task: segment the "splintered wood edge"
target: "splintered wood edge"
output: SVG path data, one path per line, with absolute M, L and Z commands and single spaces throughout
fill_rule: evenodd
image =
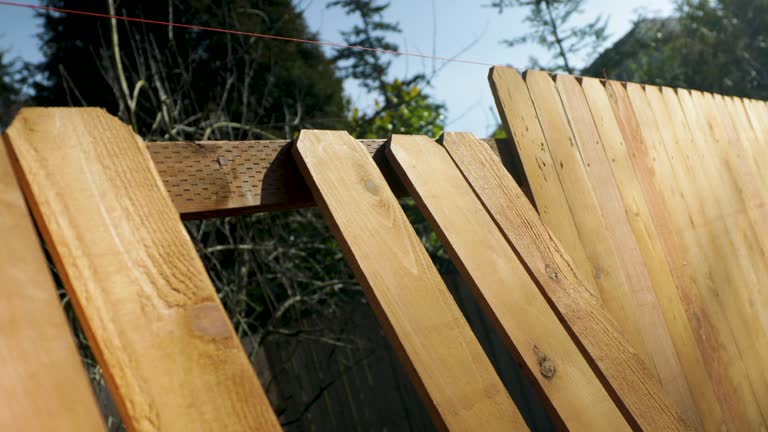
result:
M 147 142 L 146 145 L 167 190 L 182 219 L 210 218 L 312 207 L 316 204 L 290 153 L 292 140 L 266 140 L 260 141 Z M 390 165 L 384 153 L 385 139 L 359 140 L 371 155 L 397 197 L 405 197 L 409 195 Z M 484 140 L 498 157 L 499 154 L 496 139 Z

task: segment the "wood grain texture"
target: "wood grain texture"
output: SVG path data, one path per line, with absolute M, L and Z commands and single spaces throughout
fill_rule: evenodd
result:
M 315 206 L 314 200 L 290 153 L 292 141 L 286 140 L 256 141 L 150 142 L 146 145 L 166 189 L 183 219 L 209 218 L 310 207 Z M 384 139 L 360 140 L 381 170 L 396 196 L 404 196 L 406 192 L 392 171 L 384 154 Z M 496 139 L 485 140 L 494 152 L 498 154 Z M 504 148 L 504 140 L 499 140 Z
M 728 326 L 719 307 L 707 293 L 712 282 L 708 276 L 710 269 L 702 248 L 707 247 L 705 238 L 699 234 L 703 213 L 697 200 L 693 179 L 701 175 L 690 155 L 684 151 L 682 131 L 685 121 L 680 111 L 669 109 L 660 89 L 652 86 L 641 87 L 633 84 L 628 85 L 629 91 L 620 85 L 608 82 L 607 90 L 622 125 L 625 140 L 651 213 L 692 328 L 723 417 L 720 430 L 746 430 L 750 428 L 742 403 L 737 402 L 737 391 L 734 385 L 745 373 L 739 361 L 734 362 L 733 355 L 737 352 Z M 695 396 L 704 395 L 705 387 L 697 385 Z M 711 416 L 715 410 L 700 413 Z M 754 404 L 749 394 L 749 404 Z
M 619 324 L 624 334 L 649 367 L 652 373 L 658 377 L 655 365 L 653 346 L 649 340 L 651 324 L 641 319 L 642 304 L 634 295 L 636 281 L 631 278 L 622 262 L 622 252 L 612 240 L 606 221 L 586 173 L 583 161 L 576 146 L 576 138 L 571 130 L 565 110 L 554 83 L 549 74 L 538 71 L 527 71 L 525 79 L 545 134 L 547 147 L 551 154 L 561 181 L 563 192 L 568 200 L 570 210 L 582 241 L 582 245 L 594 270 L 596 282 L 604 305 Z M 532 147 L 536 143 L 523 143 Z
M 743 337 L 735 332 L 730 309 L 719 293 L 721 286 L 742 289 L 744 276 L 740 271 L 734 272 L 733 262 L 740 260 L 732 252 L 737 250 L 729 225 L 744 215 L 732 218 L 724 213 L 723 189 L 717 182 L 718 176 L 710 171 L 711 164 L 701 136 L 695 137 L 692 130 L 702 125 L 693 117 L 689 117 L 682 106 L 678 92 L 670 88 L 662 88 L 663 99 L 672 128 L 677 138 L 672 148 L 677 154 L 676 159 L 690 161 L 690 169 L 679 172 L 681 184 L 686 188 L 681 196 L 685 198 L 691 206 L 691 211 L 687 214 L 680 212 L 688 218 L 680 224 L 685 233 L 690 232 L 699 243 L 689 246 L 689 252 L 692 256 L 690 263 L 694 267 L 703 299 L 708 308 L 706 319 L 715 324 L 722 335 L 719 346 L 727 348 L 725 360 L 719 367 L 729 371 L 730 381 L 724 381 L 721 385 L 737 393 L 738 400 L 732 401 L 728 407 L 731 417 L 743 423 L 736 430 L 760 429 L 765 427 L 750 381 L 748 369 L 745 365 L 739 345 Z M 713 352 L 707 351 L 707 357 L 716 357 Z
M 519 430 L 528 429 L 470 329 L 379 170 L 361 144 L 345 132 L 301 131 L 294 152 L 294 156 L 322 211 L 386 333 L 398 352 L 418 391 L 430 411 L 437 426 L 448 430 Z
M 499 161 L 470 134 L 446 134 L 443 143 L 456 164 L 528 271 L 536 280 L 551 306 L 569 331 L 609 393 L 632 427 L 650 431 L 661 430 L 687 430 L 688 426 L 664 395 L 655 379 L 637 353 L 633 350 L 615 322 L 599 301 L 579 278 L 564 249 L 555 238 Z
M 560 184 L 560 179 L 551 156 L 546 146 L 544 134 L 532 100 L 529 95 L 524 81 L 515 69 L 506 67 L 492 67 L 489 73 L 489 80 L 499 114 L 506 133 L 514 143 L 525 171 L 525 175 L 536 207 L 543 221 L 553 232 L 570 253 L 570 258 L 574 261 L 577 271 L 588 288 L 596 294 L 600 295 L 594 274 L 594 270 L 583 248 L 578 229 L 571 215 L 568 202 Z M 499 143 L 500 148 L 505 143 Z
M 0 431 L 101 431 L 105 430 L 93 393 L 87 378 L 66 319 L 21 190 L 14 175 L 4 144 L 4 139 L 0 139 L 0 236 L 4 243 L 0 251 L 0 379 Z
M 387 154 L 400 177 L 441 239 L 457 267 L 496 326 L 506 345 L 524 366 L 552 408 L 556 417 L 568 430 L 630 430 L 626 422 L 533 281 L 444 148 L 428 137 L 394 135 L 387 149 Z
M 622 121 L 625 139 L 647 201 L 654 214 L 654 221 L 661 235 L 661 239 L 680 293 L 684 300 L 699 346 L 723 413 L 725 424 L 721 429 L 736 430 L 748 430 L 754 427 L 745 408 L 755 404 L 749 392 L 745 393 L 744 371 L 739 361 L 733 362 L 739 351 L 733 342 L 733 335 L 720 306 L 710 294 L 716 288 L 712 279 L 713 265 L 711 254 L 718 247 L 712 243 L 709 233 L 714 225 L 706 221 L 706 212 L 699 197 L 707 191 L 701 187 L 705 179 L 700 165 L 693 156 L 687 122 L 671 89 L 663 89 L 664 95 L 653 87 L 644 88 L 635 84 L 628 84 L 626 89 L 619 84 L 609 83 L 607 89 L 617 115 Z
M 619 257 L 622 269 L 631 288 L 633 307 L 640 321 L 643 339 L 651 358 L 653 368 L 656 372 L 663 388 L 677 407 L 695 429 L 702 428 L 685 376 L 657 297 L 648 268 L 629 219 L 630 212 L 635 218 L 639 211 L 637 202 L 625 202 L 612 172 L 603 141 L 581 86 L 572 75 L 556 75 L 555 82 L 568 118 L 575 141 L 575 146 L 583 162 L 582 166 L 588 178 L 609 236 Z M 611 113 L 610 106 L 608 102 L 604 107 Z
M 716 245 L 709 250 L 713 255 L 713 265 L 718 262 L 714 277 L 724 273 L 721 286 L 729 286 L 728 294 L 717 296 L 733 329 L 734 335 L 750 378 L 750 382 L 761 410 L 763 419 L 766 419 L 768 397 L 760 397 L 768 388 L 763 384 L 766 377 L 763 368 L 767 364 L 765 335 L 760 326 L 762 312 L 768 305 L 760 305 L 759 291 L 764 275 L 759 265 L 753 260 L 756 239 L 741 196 L 731 176 L 723 166 L 725 162 L 718 152 L 723 144 L 719 142 L 720 136 L 711 130 L 709 136 L 704 136 L 709 127 L 706 117 L 698 110 L 703 107 L 696 101 L 702 97 L 701 93 L 678 90 L 677 94 L 681 107 L 690 127 L 695 156 L 707 182 L 701 187 L 707 189 L 708 199 L 704 199 L 704 189 L 701 196 L 713 229 L 710 233 Z
M 240 430 L 280 430 L 279 424 L 222 307 L 216 293 L 141 140 L 128 127 L 101 109 L 31 109 L 23 109 L 6 132 L 15 164 L 30 204 L 123 417 L 130 430 L 147 431 Z
M 682 369 L 667 377 L 662 377 L 662 385 L 673 397 L 676 391 L 687 390 L 694 406 L 678 402 L 678 406 L 691 424 L 702 430 L 719 431 L 723 422 L 719 406 L 692 328 L 689 322 L 683 299 L 666 257 L 659 232 L 654 224 L 652 211 L 647 204 L 620 126 L 614 113 L 604 86 L 597 79 L 583 78 L 581 85 L 599 134 L 606 158 L 603 162 L 611 172 L 621 195 L 629 223 L 649 274 Z M 592 162 L 593 169 L 598 167 Z M 637 137 L 627 136 L 632 139 Z

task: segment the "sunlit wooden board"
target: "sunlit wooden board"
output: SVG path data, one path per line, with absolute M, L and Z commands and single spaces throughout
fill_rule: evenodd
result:
M 731 325 L 750 378 L 750 382 L 764 420 L 768 411 L 768 396 L 761 396 L 768 392 L 768 387 L 765 383 L 768 377 L 764 371 L 768 361 L 768 341 L 762 324 L 765 320 L 764 312 L 768 306 L 760 301 L 760 288 L 765 282 L 765 274 L 761 264 L 756 262 L 757 240 L 749 216 L 738 187 L 734 182 L 731 174 L 726 168 L 724 159 L 719 152 L 723 145 L 720 134 L 713 130 L 700 110 L 704 109 L 703 94 L 678 89 L 677 94 L 683 112 L 688 122 L 695 154 L 707 183 L 703 186 L 702 197 L 705 208 L 711 208 L 710 222 L 720 221 L 712 235 L 718 244 L 710 250 L 716 255 L 712 262 L 717 274 L 726 272 L 727 281 L 717 287 L 714 293 L 721 302 Z M 723 287 L 728 287 L 726 292 Z
M 499 147 L 514 145 L 524 168 L 526 177 L 534 203 L 542 219 L 568 251 L 582 279 L 596 295 L 600 295 L 595 278 L 595 269 L 591 264 L 583 248 L 579 232 L 569 209 L 569 204 L 560 184 L 561 180 L 545 142 L 545 138 L 535 108 L 522 78 L 513 68 L 503 67 L 493 67 L 489 73 L 489 80 L 504 129 L 512 142 L 499 143 Z
M 428 137 L 393 135 L 386 150 L 396 172 L 440 237 L 454 262 L 495 324 L 506 345 L 529 372 L 558 419 L 570 430 L 594 430 L 602 428 L 613 430 L 629 430 L 627 423 L 580 352 L 515 254 L 444 148 Z
M 648 272 L 666 323 L 682 368 L 667 377 L 661 377 L 663 387 L 673 396 L 676 392 L 687 391 L 694 404 L 687 406 L 684 393 L 677 403 L 690 423 L 700 429 L 718 431 L 723 423 L 719 406 L 692 328 L 689 322 L 683 300 L 665 254 L 660 235 L 654 224 L 651 211 L 646 203 L 641 184 L 637 176 L 620 127 L 603 84 L 597 79 L 583 77 L 581 84 L 588 107 L 592 115 L 605 155 L 603 161 L 591 161 L 592 170 L 609 170 L 621 195 L 626 215 Z M 607 197 L 598 195 L 602 200 Z
M 280 426 L 192 244 L 142 142 L 127 126 L 101 109 L 55 108 L 24 108 L 7 130 L 7 138 L 28 200 L 124 420 L 130 430 L 190 431 L 195 430 L 279 430 Z
M 595 272 L 595 277 L 602 301 L 634 348 L 643 358 L 654 375 L 658 376 L 655 364 L 654 344 L 649 339 L 655 323 L 644 321 L 642 304 L 635 294 L 636 290 L 642 292 L 642 287 L 634 287 L 635 282 L 627 273 L 622 261 L 622 252 L 612 240 L 606 221 L 586 173 L 583 161 L 576 146 L 576 138 L 573 134 L 560 96 L 550 75 L 540 71 L 527 71 L 525 81 L 537 111 L 546 140 L 546 144 L 561 180 L 563 192 L 568 200 L 570 212 L 577 226 L 584 249 Z M 532 141 L 519 145 L 536 146 Z
M 519 413 L 465 320 L 379 170 L 362 145 L 345 132 L 305 130 L 301 132 L 294 150 L 295 159 L 324 215 L 386 333 L 395 348 L 438 427 L 455 431 L 496 430 L 522 430 L 527 429 Z
M 701 429 L 701 423 L 676 350 L 669 332 L 656 291 L 652 285 L 652 278 L 629 219 L 638 215 L 637 202 L 625 202 L 613 174 L 601 136 L 583 90 L 575 77 L 567 75 L 555 75 L 555 82 L 572 131 L 575 145 L 563 150 L 568 151 L 575 149 L 582 162 L 581 166 L 587 177 L 605 224 L 606 230 L 619 258 L 621 267 L 631 288 L 633 307 L 642 323 L 641 328 L 644 343 L 649 352 L 653 368 L 657 374 L 664 390 L 694 428 Z M 611 115 L 610 103 L 602 107 Z
M 672 89 L 643 88 L 635 84 L 628 84 L 626 89 L 618 84 L 610 83 L 607 88 L 617 114 L 628 125 L 627 119 L 637 115 L 635 130 L 628 135 L 625 129 L 625 139 L 647 199 L 654 212 L 654 221 L 660 233 L 673 273 L 676 277 L 709 374 L 713 382 L 728 430 L 752 429 L 760 415 L 746 377 L 728 319 L 714 293 L 718 285 L 716 277 L 721 279 L 722 273 L 717 254 L 722 248 L 722 236 L 716 234 L 722 224 L 706 204 L 710 186 L 694 149 L 686 118 Z
M 0 237 L 3 241 L 0 256 L 0 431 L 103 431 L 104 427 L 94 396 L 84 370 L 32 221 L 6 152 L 4 139 L 0 139 Z
M 615 322 L 596 297 L 584 286 L 563 248 L 544 224 L 515 182 L 495 157 L 471 134 L 446 134 L 443 143 L 456 164 L 527 270 L 537 281 L 550 304 L 589 360 L 594 370 L 605 384 L 607 390 L 632 427 L 647 430 L 687 430 L 684 421 L 666 398 L 652 374 L 639 356 L 635 353 Z

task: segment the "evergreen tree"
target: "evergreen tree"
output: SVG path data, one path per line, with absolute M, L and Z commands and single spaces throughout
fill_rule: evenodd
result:
M 361 138 L 374 138 L 387 137 L 392 134 L 422 134 L 435 137 L 442 133 L 445 107 L 425 91 L 431 79 L 422 73 L 402 78 L 391 78 L 390 69 L 393 55 L 375 51 L 344 48 L 338 50 L 335 59 L 338 63 L 343 77 L 357 80 L 363 88 L 375 95 L 376 99 L 373 111 L 364 112 L 356 108 L 352 110 L 349 127 L 354 136 Z M 375 0 L 334 0 L 327 7 L 339 7 L 349 15 L 357 16 L 360 22 L 351 29 L 342 33 L 345 44 L 353 46 L 362 46 L 382 50 L 397 51 L 399 47 L 388 38 L 402 31 L 396 23 L 385 21 L 384 14 L 389 5 Z
M 0 132 L 7 127 L 18 109 L 21 105 L 23 99 L 21 79 L 19 75 L 19 68 L 16 61 L 6 59 L 7 53 L 0 49 Z
M 595 55 L 608 38 L 606 31 L 607 20 L 599 15 L 588 23 L 579 25 L 573 23 L 573 18 L 584 12 L 583 5 L 585 0 L 493 0 L 489 6 L 497 9 L 501 14 L 506 8 L 515 7 L 527 8 L 528 12 L 525 20 L 531 27 L 531 31 L 527 34 L 511 39 L 506 39 L 501 42 L 511 47 L 524 43 L 537 43 L 553 54 L 549 63 L 543 63 L 537 58 L 531 57 L 529 67 L 537 69 L 565 72 L 571 74 L 577 73 L 578 69 L 575 64 L 575 57 L 582 55 Z
M 601 55 L 584 73 L 588 75 L 677 87 L 690 88 L 739 96 L 745 96 L 763 99 L 768 98 L 768 0 L 684 0 L 678 2 L 677 13 L 671 17 L 660 19 L 643 19 L 638 21 L 629 33 Z
M 36 86 L 36 103 L 47 105 L 102 106 L 132 124 L 141 135 L 171 138 L 251 138 L 290 137 L 303 126 L 333 127 L 343 122 L 345 112 L 341 79 L 337 77 L 334 65 L 317 46 L 227 34 L 66 14 L 43 13 L 44 24 L 41 36 L 45 61 L 39 66 L 44 78 Z M 290 0 L 179 1 L 86 2 L 71 0 L 44 0 L 46 6 L 75 9 L 249 32 L 309 39 L 315 38 Z

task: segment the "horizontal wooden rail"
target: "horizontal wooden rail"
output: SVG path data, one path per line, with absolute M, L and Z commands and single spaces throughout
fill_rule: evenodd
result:
M 290 153 L 291 141 L 286 140 L 258 141 L 148 142 L 147 147 L 166 188 L 183 219 L 188 219 L 229 216 L 242 214 L 301 208 L 314 206 L 315 202 Z M 407 194 L 385 157 L 383 150 L 384 139 L 359 140 L 372 156 L 397 196 L 401 197 Z M 496 140 L 486 139 L 487 143 L 498 156 Z

